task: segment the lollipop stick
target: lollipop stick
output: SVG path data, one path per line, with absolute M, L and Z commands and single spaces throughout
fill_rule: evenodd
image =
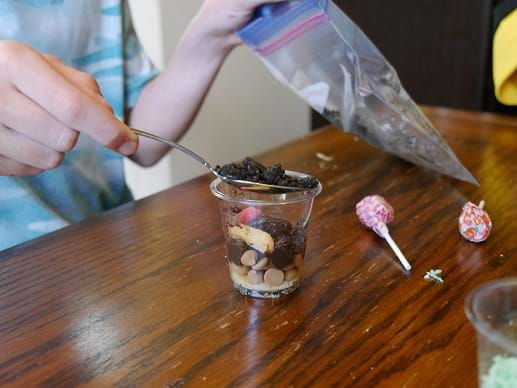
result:
M 394 252 L 402 265 L 407 271 L 411 271 L 412 268 L 410 264 L 406 258 L 388 232 L 383 232 L 384 236 L 383 236 L 390 246 L 391 248 Z

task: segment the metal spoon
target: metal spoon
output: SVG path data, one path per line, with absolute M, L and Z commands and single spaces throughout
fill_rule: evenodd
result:
M 202 157 L 191 150 L 181 145 L 154 134 L 142 130 L 131 128 L 132 131 L 137 135 L 158 141 L 183 152 L 196 160 L 206 167 L 211 173 L 224 182 L 233 186 L 241 190 L 248 191 L 275 192 L 287 192 L 306 191 L 306 188 L 282 186 L 242 180 L 231 179 L 221 175 Z

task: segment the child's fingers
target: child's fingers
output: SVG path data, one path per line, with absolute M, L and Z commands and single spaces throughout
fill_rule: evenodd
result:
M 26 46 L 16 44 L 9 47 L 3 47 L 3 54 L 10 58 L 0 65 L 6 69 L 9 79 L 17 89 L 43 108 L 68 128 L 72 128 L 88 134 L 99 143 L 112 149 L 121 151 L 125 154 L 132 154 L 138 148 L 138 139 L 126 125 L 119 121 L 105 105 L 80 89 L 54 69 L 43 56 Z

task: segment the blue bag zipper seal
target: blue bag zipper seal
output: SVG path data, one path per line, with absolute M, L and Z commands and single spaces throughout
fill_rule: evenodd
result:
M 326 12 L 328 7 L 329 0 L 292 0 L 279 3 L 268 3 L 258 7 L 252 19 L 243 27 L 237 30 L 237 34 L 246 45 L 252 47 L 256 47 L 272 38 L 292 23 L 298 20 L 303 20 L 305 14 L 321 11 Z
M 265 4 L 263 5 L 258 7 L 255 14 L 255 18 L 259 18 L 259 17 L 263 18 L 268 17 L 274 16 L 273 15 L 275 4 Z

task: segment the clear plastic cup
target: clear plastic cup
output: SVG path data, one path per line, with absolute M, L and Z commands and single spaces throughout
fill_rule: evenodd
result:
M 292 293 L 298 289 L 307 240 L 307 229 L 314 199 L 322 190 L 321 183 L 317 188 L 305 191 L 282 194 L 266 194 L 239 190 L 223 182 L 219 179 L 215 179 L 210 186 L 212 194 L 219 199 L 219 207 L 227 246 L 230 275 L 234 286 L 241 294 L 261 298 L 275 298 Z M 288 174 L 302 177 L 306 175 L 292 172 Z
M 465 310 L 467 316 L 477 331 L 478 370 L 479 386 L 483 388 L 517 388 L 517 278 L 500 280 L 482 285 L 471 292 L 465 302 Z

